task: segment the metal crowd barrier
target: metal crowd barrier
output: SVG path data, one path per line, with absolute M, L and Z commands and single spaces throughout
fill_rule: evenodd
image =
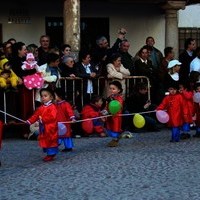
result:
M 149 101 L 151 99 L 150 92 L 150 86 L 151 88 L 150 82 L 148 77 L 144 76 L 127 76 L 123 79 L 125 79 L 126 92 L 125 97 L 128 97 L 131 93 L 132 92 L 131 89 L 135 85 L 137 81 L 144 82 L 146 82 L 148 87 L 148 97 Z M 81 103 L 83 107 L 83 79 L 81 78 L 75 77 L 77 78 L 66 77 L 62 77 L 57 81 L 59 82 L 64 81 L 64 90 L 66 94 L 67 92 L 67 81 L 72 81 L 73 87 L 72 91 L 73 95 L 73 102 L 71 103 L 75 104 L 76 92 L 76 85 L 78 81 L 80 82 L 81 80 L 81 92 L 80 90 L 81 96 Z M 95 79 L 93 79 L 97 82 L 96 87 L 98 87 L 93 89 L 95 90 L 97 95 L 104 95 L 102 91 L 100 90 L 103 89 L 99 86 L 102 86 L 102 79 L 104 82 L 104 87 L 107 88 L 110 81 L 113 80 L 118 80 L 116 79 L 108 79 L 104 77 L 100 77 Z M 134 84 L 132 85 L 129 84 Z
M 2 115 L 4 120 L 4 124 L 7 124 L 7 117 L 8 119 L 7 110 L 8 110 L 7 107 L 7 95 L 6 97 L 7 92 L 5 90 L 0 92 L 4 94 L 2 95 L 3 97 L 3 102 L 1 99 L 1 103 L 3 103 L 3 105 L 1 105 L 1 109 L 4 109 L 2 110 L 3 112 L 3 113 L 1 112 Z M 33 110 L 35 110 L 35 90 L 32 90 L 32 96 L 33 96 L 32 100 L 33 106 Z M 9 113 L 8 113 L 9 115 L 11 114 Z M 11 90 L 10 92 L 12 92 Z M 16 104 L 15 106 L 17 106 Z
M 83 79 L 81 78 L 75 77 L 77 78 L 65 77 L 61 77 L 57 82 L 64 81 L 64 90 L 66 94 L 67 92 L 67 81 L 73 82 L 72 83 L 72 93 L 73 99 L 72 97 L 72 102 L 75 106 L 76 94 L 76 85 L 79 84 L 80 93 L 81 99 L 81 106 L 83 106 Z M 150 87 L 151 87 L 149 79 L 145 76 L 127 76 L 125 79 L 124 77 L 125 81 L 126 91 L 125 98 L 129 96 L 131 94 L 132 90 L 131 90 L 136 83 L 137 81 L 146 82 L 148 87 L 148 98 L 150 101 Z M 105 79 L 104 77 L 100 77 L 95 79 L 97 81 L 96 88 L 94 88 L 96 92 L 96 94 L 104 96 L 103 95 L 102 87 L 107 88 L 110 81 L 113 80 L 117 80 L 115 79 Z M 4 91 L 2 96 L 1 94 L 1 102 L 3 102 L 3 106 L 1 106 L 3 110 L 4 114 L 0 113 L 4 116 L 4 123 L 7 124 L 7 116 L 6 114 L 8 109 L 7 108 L 6 92 Z M 33 110 L 35 110 L 35 90 L 32 90 L 33 94 Z

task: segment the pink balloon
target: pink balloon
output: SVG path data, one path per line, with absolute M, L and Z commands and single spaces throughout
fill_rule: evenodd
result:
M 156 116 L 159 122 L 163 123 L 167 123 L 169 120 L 169 116 L 167 112 L 161 110 L 157 110 L 159 111 L 156 111 Z
M 196 103 L 200 103 L 200 92 L 196 92 L 193 97 L 194 102 Z

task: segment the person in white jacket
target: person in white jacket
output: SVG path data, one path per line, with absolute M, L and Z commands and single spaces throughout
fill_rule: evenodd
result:
M 60 78 L 60 74 L 58 68 L 58 67 L 60 60 L 59 55 L 55 53 L 49 53 L 47 57 L 47 63 L 44 64 L 38 67 L 38 72 L 40 72 L 41 73 L 44 80 L 44 83 L 42 87 L 43 88 L 51 87 L 49 88 L 54 89 L 56 87 L 56 83 L 59 78 Z M 39 90 L 36 91 L 35 100 L 36 102 L 40 102 L 40 99 Z
M 118 53 L 116 53 L 111 56 L 111 60 L 110 60 L 111 62 L 107 64 L 107 70 L 108 76 L 107 74 L 108 79 L 117 80 L 122 83 L 123 93 L 121 94 L 125 95 L 126 91 L 125 88 L 126 90 L 126 82 L 125 78 L 128 76 L 130 76 L 130 72 L 129 69 L 126 69 L 121 62 L 121 55 Z

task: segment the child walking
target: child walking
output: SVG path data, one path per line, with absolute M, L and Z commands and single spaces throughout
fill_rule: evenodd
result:
M 52 161 L 58 152 L 58 127 L 57 114 L 57 110 L 56 106 L 53 102 L 55 98 L 54 93 L 51 89 L 45 88 L 44 88 L 40 90 L 40 93 L 42 104 L 27 121 L 29 125 L 34 123 L 39 120 L 39 133 L 40 131 L 38 138 L 40 147 L 44 150 L 42 151 L 47 154 L 43 159 L 44 162 Z
M 172 83 L 170 84 L 168 89 L 169 95 L 165 96 L 163 100 L 156 110 L 167 110 L 167 112 L 169 115 L 169 119 L 168 126 L 171 127 L 171 138 L 170 142 L 179 142 L 180 138 L 180 128 L 183 124 L 183 116 L 184 110 L 183 101 L 183 97 L 178 92 L 178 84 Z
M 114 147 L 118 146 L 120 135 L 122 131 L 121 129 L 122 121 L 122 117 L 117 114 L 121 114 L 122 112 L 124 100 L 123 101 L 122 91 L 123 91 L 121 83 L 118 81 L 113 81 L 109 83 L 109 91 L 110 95 L 107 100 L 109 102 L 113 100 L 117 100 L 121 104 L 121 108 L 116 114 L 111 117 L 108 117 L 106 123 L 107 132 L 109 136 L 113 138 L 108 144 L 109 147 Z
M 64 100 L 63 93 L 61 89 L 62 88 L 56 88 L 54 92 L 55 92 L 56 105 L 57 109 L 58 112 L 57 117 L 58 122 L 65 122 L 70 121 L 75 122 L 75 116 L 72 107 L 68 102 Z M 71 125 L 70 123 L 66 123 L 62 125 L 65 125 L 66 127 L 66 133 L 62 135 L 59 135 L 58 143 L 60 146 L 63 142 L 65 148 L 61 150 L 63 151 L 61 152 L 67 152 L 72 151 L 73 147 L 74 147 L 72 139 L 72 134 Z
M 101 108 L 103 103 L 102 97 L 98 96 L 99 95 L 95 95 L 93 96 L 92 96 L 90 104 L 84 106 L 81 113 L 82 117 L 82 119 L 94 118 L 102 116 L 101 112 Z M 86 136 L 88 136 L 94 133 L 96 133 L 101 137 L 105 137 L 106 135 L 104 126 L 105 118 L 98 118 L 100 119 L 96 119 L 85 121 L 82 124 L 82 128 Z

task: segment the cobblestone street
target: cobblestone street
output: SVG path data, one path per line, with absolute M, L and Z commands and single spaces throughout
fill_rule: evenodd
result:
M 152 133 L 139 133 L 130 139 L 122 139 L 118 148 L 110 148 L 106 146 L 111 138 L 96 138 L 98 137 L 74 139 L 75 147 L 73 152 L 64 153 L 60 152 L 54 161 L 49 163 L 44 163 L 42 159 L 44 155 L 38 145 L 37 141 L 33 141 L 18 139 L 4 139 L 1 154 L 2 165 L 0 169 L 0 200 L 32 200 L 36 199 L 47 200 L 147 200 L 200 200 L 200 138 L 194 138 L 176 143 L 170 143 L 170 132 L 167 128 L 160 132 Z

